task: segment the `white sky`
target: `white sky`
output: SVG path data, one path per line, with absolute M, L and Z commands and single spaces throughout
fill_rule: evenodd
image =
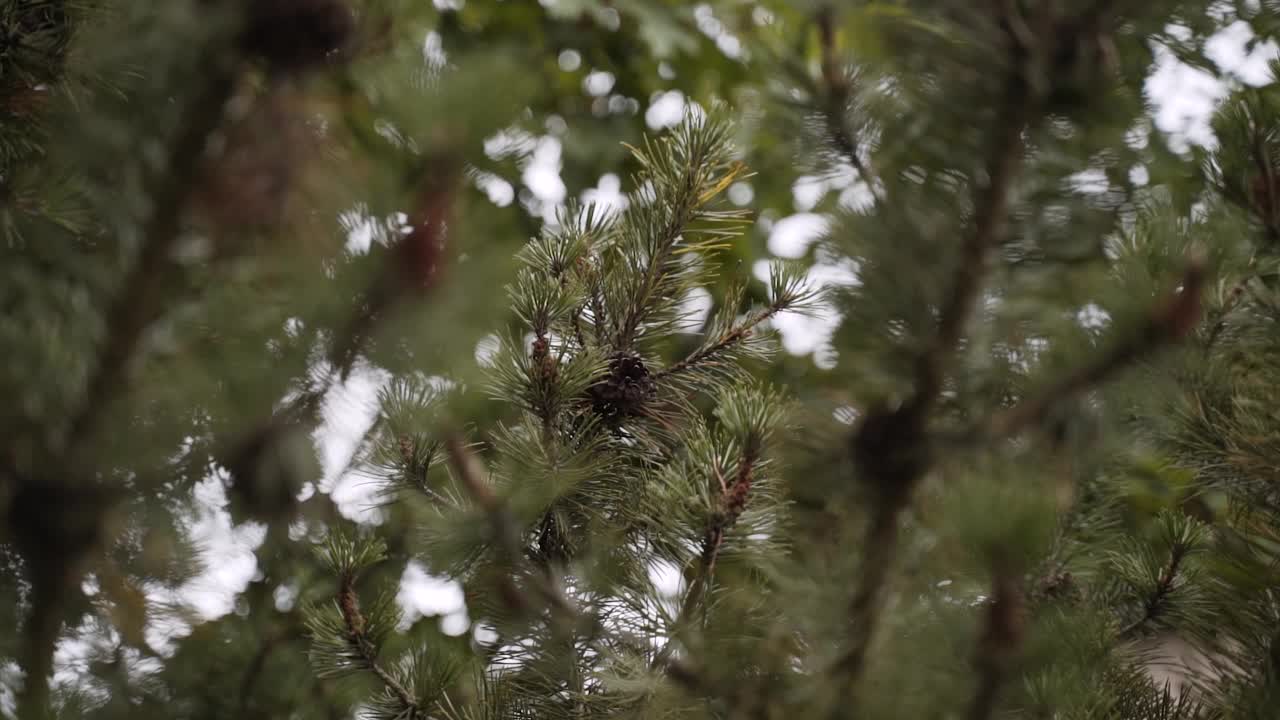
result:
M 207 570 L 172 597 L 156 590 L 151 596 L 158 602 L 182 600 L 201 617 L 210 620 L 233 610 L 236 596 L 257 573 L 253 552 L 264 536 L 262 526 L 251 524 L 234 527 L 226 510 L 227 501 L 220 479 L 211 478 L 197 487 L 190 527 L 207 560 Z M 305 487 L 303 493 L 328 492 L 346 516 L 364 522 L 378 522 L 379 514 L 371 505 L 376 487 L 347 468 L 353 452 L 375 416 L 374 396 L 387 374 L 360 367 L 343 387 L 335 388 L 325 402 L 323 426 L 317 432 L 324 475 L 317 484 Z M 1215 144 L 1208 122 L 1217 103 L 1225 97 L 1228 89 L 1210 74 L 1177 62 L 1167 51 L 1157 50 L 1160 63 L 1146 85 L 1155 127 L 1171 136 L 1175 148 Z M 569 192 L 560 176 L 563 121 L 548 121 L 548 134 L 538 137 L 503 132 L 485 144 L 491 156 L 523 155 L 520 188 L 495 175 L 480 176 L 476 182 L 496 206 L 509 206 L 519 194 L 526 209 L 549 220 Z M 868 189 L 852 173 L 830 180 L 801 177 L 793 188 L 793 213 L 772 221 L 765 219 L 769 252 L 778 257 L 800 257 L 827 226 L 827 218 L 811 211 L 827 193 L 838 193 L 840 205 L 853 206 L 866 202 Z M 451 634 L 467 632 L 469 623 L 458 584 L 428 575 L 417 562 L 406 569 L 397 598 L 409 620 L 424 616 L 439 616 L 442 630 Z M 1250 54 L 1244 48 L 1251 36 L 1248 26 L 1242 22 L 1229 26 L 1208 41 L 1208 54 L 1228 76 L 1252 85 L 1270 81 L 1266 64 L 1278 53 L 1274 42 L 1259 43 Z M 785 350 L 796 355 L 811 355 L 819 366 L 835 360 L 827 342 L 839 319 L 828 313 L 815 316 L 780 315 L 775 322 Z M 678 90 L 654 94 L 643 113 L 647 125 L 655 131 L 678 123 L 689 104 Z M 608 174 L 582 193 L 583 199 L 621 208 L 627 203 L 617 175 Z M 87 640 L 65 642 L 59 649 L 59 681 L 72 682 L 78 674 Z M 855 268 L 819 260 L 810 277 L 814 283 L 856 283 Z M 162 652 L 173 636 L 185 633 L 183 622 L 156 618 L 148 637 Z M 699 29 L 714 37 L 727 55 L 736 56 L 741 49 L 707 13 L 699 14 Z M 613 75 L 594 71 L 585 77 L 583 93 L 603 101 L 614 85 Z M 673 568 L 655 569 L 655 581 L 672 594 L 680 578 Z M 356 224 L 348 247 L 358 252 L 368 247 L 369 228 Z M 738 183 L 729 197 L 742 206 L 750 202 L 753 194 L 748 183 Z M 710 296 L 705 291 L 689 299 L 705 322 Z M 438 44 L 428 43 L 423 53 L 436 64 L 443 60 Z M 295 589 L 279 588 L 275 599 L 283 607 L 291 603 Z M 767 260 L 752 268 L 757 279 L 767 278 Z M 561 64 L 581 63 L 581 56 L 576 53 L 561 56 Z M 0 691 L 0 707 L 9 705 L 13 696 Z M 94 590 L 91 578 L 85 589 Z

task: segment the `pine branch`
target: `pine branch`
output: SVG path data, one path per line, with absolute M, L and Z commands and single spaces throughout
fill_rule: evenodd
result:
M 853 689 L 865 669 L 867 653 L 870 649 L 876 624 L 883 605 L 883 588 L 886 584 L 898 541 L 899 510 L 893 506 L 882 505 L 876 509 L 864 541 L 864 553 L 857 589 L 849 608 L 850 621 L 848 642 L 849 648 L 832 667 L 832 674 L 844 679 L 847 688 Z
M 1277 185 L 1276 170 L 1268 156 L 1265 139 L 1255 120 L 1251 153 L 1259 178 L 1255 185 L 1261 184 L 1260 188 L 1254 188 L 1255 211 L 1262 221 L 1268 242 L 1273 246 L 1280 242 L 1280 218 L 1276 217 L 1280 209 L 1280 186 Z M 1263 205 L 1262 209 L 1257 208 L 1258 203 Z
M 832 668 L 850 689 L 855 687 L 863 672 L 881 608 L 883 592 L 896 551 L 899 516 L 910 503 L 914 488 L 932 463 L 926 428 L 928 416 L 942 390 L 944 366 L 953 352 L 971 314 L 985 274 L 989 250 L 1001 242 L 1013 183 L 1023 160 L 1023 131 L 1030 121 L 1036 104 L 1016 73 L 1006 80 L 1005 112 L 1001 116 L 1002 123 L 995 136 L 987 166 L 986 183 L 977 190 L 974 219 L 965 239 L 949 298 L 942 308 L 936 337 L 915 362 L 916 389 L 913 398 L 897 409 L 882 407 L 869 412 L 853 438 L 852 452 L 863 480 L 871 485 L 876 504 L 863 546 L 867 549 L 858 586 L 849 609 L 850 625 L 849 647 Z
M 410 214 L 412 230 L 397 241 L 379 276 L 370 285 L 359 308 L 333 343 L 329 359 L 338 370 L 339 377 L 344 380 L 349 376 L 360 350 L 372 337 L 380 323 L 404 301 L 427 294 L 438 285 L 450 221 L 461 172 L 460 161 L 450 152 L 446 151 L 423 161 L 424 179 Z
M 24 636 L 22 666 L 24 673 L 23 685 L 17 696 L 17 719 L 22 720 L 44 720 L 49 702 L 49 678 L 53 672 L 53 654 L 62 625 L 61 616 L 66 593 L 65 587 L 46 587 L 46 582 L 35 586 L 32 601 L 32 610 L 24 622 L 23 629 Z
M 987 617 L 975 659 L 975 668 L 978 674 L 978 686 L 969 708 L 968 720 L 988 720 L 994 712 L 1000 688 L 1007 682 L 1011 661 L 1021 645 L 1024 631 L 1024 600 L 1016 579 L 1011 574 L 1001 573 L 994 578 L 992 595 L 987 610 Z
M 752 486 L 761 448 L 758 442 L 744 447 L 737 470 L 731 481 L 726 481 L 717 468 L 715 472 L 721 487 L 719 501 L 720 507 L 713 517 L 705 533 L 698 562 L 697 573 L 691 582 L 676 618 L 675 627 L 679 627 L 692 618 L 698 604 L 705 595 L 711 582 L 726 532 L 734 526 L 744 510 Z M 674 647 L 674 638 L 669 638 L 651 662 L 651 668 L 663 667 L 667 664 Z
M 152 201 L 153 213 L 141 232 L 142 244 L 138 256 L 106 318 L 106 341 L 86 387 L 81 408 L 69 424 L 70 456 L 74 458 L 93 438 L 113 393 L 119 390 L 123 374 L 134 357 L 145 330 L 166 309 L 162 304 L 161 291 L 172 271 L 170 255 L 178 235 L 179 223 L 188 198 L 194 190 L 207 142 L 222 120 L 224 107 L 232 93 L 237 75 L 230 60 L 222 59 L 211 64 L 204 85 L 194 100 L 187 105 L 178 123 L 179 133 L 171 146 L 164 176 L 156 178 Z
M 624 216 L 624 224 L 638 223 L 630 230 L 653 235 L 644 239 L 645 264 L 640 272 L 640 281 L 632 291 L 628 309 L 617 322 L 615 344 L 617 349 L 630 349 L 665 280 L 672 272 L 670 265 L 683 251 L 704 249 L 697 244 L 677 245 L 691 233 L 690 224 L 699 219 L 721 222 L 738 222 L 743 214 L 738 211 L 709 212 L 703 209 L 731 184 L 746 173 L 746 167 L 737 162 L 730 163 L 727 154 L 727 125 L 714 118 L 699 119 L 689 116 L 662 145 L 656 154 L 646 139 L 646 151 L 630 148 L 643 167 L 643 175 L 655 184 L 657 195 L 652 204 Z M 719 238 L 728 235 L 729 230 L 701 230 Z M 644 228 L 644 218 L 657 225 Z
M 381 540 L 359 541 L 333 532 L 320 550 L 321 559 L 338 577 L 338 589 L 331 604 L 323 607 L 309 607 L 304 618 L 312 640 L 311 658 L 319 678 L 335 678 L 365 671 L 377 678 L 386 694 L 378 700 L 379 708 L 388 712 L 387 717 L 422 720 L 426 714 L 416 694 L 413 679 L 404 680 L 378 662 L 379 645 L 400 619 L 399 611 L 391 594 L 385 593 L 367 610 L 362 608 L 355 585 L 364 570 L 385 560 L 386 545 Z
M 685 358 L 657 372 L 654 377 L 655 382 L 666 378 L 677 375 L 713 362 L 722 354 L 749 339 L 758 325 L 770 319 L 785 308 L 776 304 L 757 313 L 740 324 L 725 331 L 714 341 L 697 349 Z
M 691 218 L 695 206 L 693 201 L 696 197 L 693 170 L 685 176 L 685 191 L 680 194 L 682 202 L 672 209 L 671 219 L 667 227 L 663 230 L 658 244 L 659 250 L 646 268 L 633 307 L 633 311 L 626 314 L 618 331 L 617 346 L 621 348 L 630 348 L 644 316 L 644 309 L 649 308 L 655 289 L 665 272 L 665 266 L 672 256 L 681 231 Z
M 933 342 L 915 361 L 915 393 L 905 412 L 922 418 L 935 404 L 941 392 L 946 363 L 957 345 L 971 316 L 987 271 L 989 251 L 1002 241 L 1014 181 L 1022 164 L 1024 148 L 1023 133 L 1030 120 L 1034 107 L 1032 98 L 1020 80 L 1011 79 L 1006 94 L 1006 109 L 1001 117 L 1002 123 L 992 147 L 992 154 L 986 168 L 986 181 L 975 198 L 975 212 L 970 230 L 966 233 L 949 294 L 941 306 L 936 336 Z
M 858 143 L 849 131 L 845 116 L 849 102 L 849 79 L 843 70 L 838 56 L 835 37 L 836 25 L 835 11 L 830 4 L 823 4 L 815 16 L 821 50 L 821 67 L 822 113 L 826 123 L 830 140 L 842 158 L 848 162 L 872 191 L 874 200 L 881 200 L 873 182 L 873 176 L 870 169 L 860 156 Z
M 1138 331 L 1119 341 L 1106 353 L 1065 376 L 1045 390 L 994 416 L 988 423 L 987 435 L 997 438 L 1013 436 L 1043 421 L 1051 409 L 1067 399 L 1098 385 L 1114 374 L 1185 336 L 1194 326 L 1200 315 L 1200 296 L 1204 287 L 1206 270 L 1202 258 L 1193 258 L 1186 269 L 1177 290 L 1155 308 Z
M 1227 318 L 1240 302 L 1248 290 L 1248 283 L 1257 275 L 1250 274 L 1237 282 L 1230 288 L 1227 299 L 1217 313 L 1217 316 L 1203 344 L 1203 350 L 1206 356 L 1210 353 L 1220 336 L 1227 326 Z M 1254 266 L 1256 258 L 1250 260 L 1250 268 Z
M 520 539 L 520 530 L 508 512 L 504 503 L 482 478 L 483 470 L 479 462 L 463 443 L 460 436 L 453 434 L 446 439 L 445 446 L 455 472 L 467 492 L 485 514 L 497 537 L 499 548 L 508 563 L 515 564 L 524 554 Z M 546 573 L 536 572 L 531 575 L 531 581 L 539 597 L 559 619 L 569 624 L 576 622 L 581 613 L 563 594 Z M 502 596 L 513 611 L 528 612 L 533 605 L 509 574 L 505 574 L 501 588 Z M 598 626 L 598 620 L 592 623 Z
M 1191 553 L 1193 548 L 1189 545 L 1175 543 L 1171 549 L 1168 563 L 1162 570 L 1152 593 L 1145 602 L 1142 616 L 1119 631 L 1118 637 L 1123 640 L 1133 639 L 1145 628 L 1162 614 L 1169 596 L 1172 592 L 1183 562 Z
M 719 334 L 709 342 L 705 342 L 687 357 L 656 373 L 655 380 L 662 380 L 704 367 L 718 365 L 722 356 L 744 345 L 755 336 L 755 328 L 784 311 L 810 312 L 823 295 L 823 291 L 814 288 L 807 275 L 807 269 L 797 263 L 777 261 L 771 264 L 768 284 L 770 301 L 765 307 L 756 309 L 743 322 L 733 322 L 733 314 L 741 301 L 744 287 L 736 284 L 726 294 L 722 309 L 723 317 L 713 323 L 712 328 L 719 328 Z
M 407 434 L 402 434 L 394 439 L 398 453 L 399 467 L 394 468 L 395 474 L 392 486 L 384 493 L 389 496 L 396 496 L 400 488 L 409 488 L 435 502 L 447 507 L 453 505 L 452 501 L 427 485 L 427 477 L 438 456 L 442 444 L 437 442 L 422 442 Z
M 367 622 L 361 611 L 358 596 L 354 588 L 356 575 L 353 571 L 341 575 L 337 600 L 347 631 L 347 635 L 350 646 L 363 660 L 366 666 L 398 700 L 407 714 L 407 720 L 415 720 L 422 717 L 418 702 L 412 693 L 377 662 L 377 648 L 366 634 Z
M 245 714 L 249 712 L 254 690 L 269 657 L 288 636 L 287 631 L 277 631 L 267 636 L 260 644 L 258 649 L 245 669 L 240 686 L 240 713 Z

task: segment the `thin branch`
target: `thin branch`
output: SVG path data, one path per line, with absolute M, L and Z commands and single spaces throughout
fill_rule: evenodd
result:
M 65 586 L 48 587 L 48 583 L 35 584 L 32 601 L 32 611 L 24 622 L 23 632 L 24 640 L 22 668 L 24 672 L 23 686 L 17 697 L 17 717 L 21 720 L 39 720 L 45 718 L 49 700 L 49 677 L 53 671 L 53 652 L 62 624 L 61 614 L 66 590 Z
M 417 195 L 415 206 L 411 211 L 411 231 L 396 242 L 380 276 L 367 289 L 361 306 L 337 337 L 330 352 L 330 360 L 338 370 L 339 377 L 344 380 L 348 377 L 362 348 L 370 339 L 382 321 L 404 301 L 430 292 L 438 285 L 461 168 L 459 161 L 452 153 L 446 152 L 429 159 L 424 166 L 426 180 Z
M 1106 353 L 1062 378 L 1042 392 L 994 416 L 988 424 L 987 435 L 997 438 L 1013 436 L 1043 421 L 1051 409 L 1065 400 L 1099 384 L 1114 374 L 1156 351 L 1182 338 L 1196 323 L 1200 314 L 1200 298 L 1206 275 L 1203 261 L 1197 258 L 1191 261 L 1182 278 L 1179 288 L 1157 306 L 1139 330 L 1118 342 Z
M 854 169 L 862 181 L 870 188 L 876 201 L 881 199 L 875 189 L 871 169 L 862 160 L 857 142 L 848 130 L 845 114 L 848 108 L 850 88 L 848 78 L 839 59 L 835 39 L 835 14 L 831 5 L 822 5 L 815 17 L 821 50 L 822 109 L 832 144 L 839 153 Z
M 761 311 L 741 324 L 726 331 L 713 343 L 699 348 L 683 359 L 661 370 L 654 375 L 655 382 L 691 370 L 706 362 L 713 362 L 717 356 L 751 337 L 754 329 L 783 310 L 782 306 L 772 306 Z
M 737 471 L 731 481 L 726 482 L 717 470 L 717 475 L 722 489 L 719 501 L 720 506 L 711 520 L 704 536 L 696 575 L 690 583 L 674 624 L 677 628 L 689 620 L 709 587 L 726 532 L 734 525 L 742 513 L 754 481 L 754 473 L 759 457 L 759 445 L 749 445 L 744 449 Z M 674 638 L 669 637 L 652 661 L 651 668 L 663 667 L 668 662 L 671 654 L 674 650 Z
M 1244 296 L 1248 289 L 1248 282 L 1256 276 L 1250 275 L 1233 285 L 1229 291 L 1227 299 L 1217 314 L 1217 318 L 1211 328 L 1202 348 L 1207 356 L 1220 336 L 1227 326 L 1227 318 L 1236 307 Z M 1251 259 L 1250 266 L 1255 263 Z
M 1171 549 L 1169 562 L 1162 571 L 1154 591 L 1145 604 L 1142 617 L 1124 627 L 1118 634 L 1119 638 L 1125 640 L 1134 638 L 1142 630 L 1152 622 L 1157 619 L 1164 609 L 1165 602 L 1174 589 L 1174 583 L 1181 568 L 1182 561 L 1191 554 L 1191 547 L 1180 543 L 1174 545 Z
M 1280 227 L 1276 216 L 1280 206 L 1280 190 L 1277 186 L 1276 170 L 1272 165 L 1266 151 L 1265 140 L 1255 122 L 1251 152 L 1260 177 L 1261 188 L 1254 187 L 1254 198 L 1255 210 L 1261 217 L 1265 229 L 1267 240 L 1273 245 L 1280 241 Z
M 469 495 L 484 512 L 497 537 L 499 550 L 505 554 L 507 562 L 514 563 L 523 556 L 519 529 L 507 511 L 505 504 L 483 479 L 484 471 L 479 462 L 468 449 L 460 436 L 453 434 L 446 439 L 445 447 L 456 475 Z M 533 573 L 531 579 L 538 596 L 561 621 L 571 624 L 580 619 L 581 613 L 565 596 L 547 573 Z M 502 596 L 512 610 L 527 612 L 531 605 L 523 592 L 515 583 L 510 575 L 505 575 L 501 589 Z M 592 618 L 593 624 L 598 628 L 598 619 Z
M 360 609 L 358 597 L 354 587 L 355 573 L 347 572 L 341 577 L 338 598 L 338 604 L 345 624 L 350 645 L 357 652 L 370 670 L 400 701 L 408 713 L 407 717 L 411 720 L 420 717 L 420 708 L 416 698 L 393 676 L 377 663 L 377 650 L 366 634 L 367 623 Z
M 1029 54 L 1036 44 L 1035 36 L 1018 6 L 1017 0 L 1002 0 L 1000 4 L 1001 17 L 1007 25 L 1007 31 L 1017 51 L 1023 54 Z
M 882 596 L 896 550 L 900 513 L 909 506 L 914 489 L 931 465 L 930 440 L 926 432 L 927 417 L 941 392 L 945 367 L 973 310 L 985 274 L 989 250 L 1001 242 L 1013 182 L 1023 160 L 1023 133 L 1032 116 L 1035 104 L 1016 74 L 1007 79 L 1005 110 L 987 165 L 986 182 L 975 191 L 975 216 L 965 238 L 948 301 L 942 306 L 936 338 L 915 362 L 916 394 L 899 408 L 882 408 L 868 413 L 855 435 L 851 449 L 863 480 L 872 487 L 876 504 L 864 544 L 865 554 L 857 589 L 849 609 L 850 625 L 849 648 L 831 668 L 852 690 L 862 675 L 883 601 Z
M 914 413 L 924 415 L 936 401 L 942 389 L 944 368 L 973 312 L 987 269 L 989 250 L 1002 242 L 1013 183 L 1023 161 L 1023 132 L 1030 119 L 1033 108 L 1030 96 L 1020 82 L 1011 79 L 1006 101 L 1007 108 L 986 169 L 986 183 L 978 189 L 972 226 L 963 241 L 958 265 L 947 298 L 941 306 L 936 338 L 915 363 L 916 390 L 912 403 Z
M 225 104 L 233 92 L 236 74 L 228 60 L 212 63 L 206 83 L 194 100 L 186 107 L 178 124 L 178 134 L 171 147 L 164 177 L 157 177 L 152 199 L 153 213 L 141 232 L 142 244 L 137 257 L 106 317 L 106 341 L 85 389 L 80 409 L 69 424 L 70 457 L 79 457 L 78 451 L 91 440 L 112 396 L 121 386 L 121 377 L 134 357 L 145 330 L 165 310 L 160 293 L 171 270 L 170 258 L 186 201 L 194 189 L 208 139 L 221 122 Z
M 246 667 L 240 686 L 240 712 L 244 715 L 249 712 L 253 692 L 268 658 L 285 636 L 285 632 L 278 632 L 267 636 L 262 642 L 257 652 Z
M 975 668 L 978 674 L 978 684 L 968 712 L 968 720 L 988 720 L 994 712 L 1000 688 L 1006 683 L 1013 658 L 1021 646 L 1024 630 L 1024 600 L 1015 578 L 1007 573 L 999 573 L 993 581 L 993 593 L 988 607 L 986 621 L 975 659 Z
M 684 187 L 679 195 L 679 202 L 672 209 L 672 217 L 660 234 L 661 238 L 657 254 L 650 261 L 643 274 L 634 309 L 625 314 L 617 331 L 616 345 L 620 348 L 628 348 L 644 316 L 643 310 L 648 304 L 655 289 L 664 275 L 663 267 L 669 260 L 675 248 L 675 244 L 684 228 L 689 222 L 697 208 L 697 192 L 695 174 L 698 169 L 691 166 L 686 172 L 683 179 Z
M 832 667 L 833 673 L 845 679 L 846 687 L 853 689 L 865 668 L 866 658 L 871 646 L 876 623 L 883 603 L 883 588 L 886 584 L 896 549 L 898 536 L 899 510 L 888 506 L 881 506 L 875 513 L 865 538 L 863 563 L 860 570 L 858 587 L 849 609 L 850 622 L 848 648 Z

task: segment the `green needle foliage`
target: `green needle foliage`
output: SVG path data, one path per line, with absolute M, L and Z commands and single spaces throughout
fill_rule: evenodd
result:
M 1280 692 L 1280 97 L 1274 79 L 1248 86 L 1218 66 L 1232 37 L 1254 33 L 1244 52 L 1263 51 L 1280 29 L 1276 3 L 1193 0 L 822 1 L 370 0 L 0 0 L 0 519 L 0 686 L 0 718 L 113 720 L 132 717 L 423 720 L 690 718 L 1249 720 L 1274 717 Z M 1186 148 L 1151 123 L 1157 81 L 1175 60 L 1224 81 L 1208 145 Z M 424 571 L 461 589 L 460 629 L 408 612 L 404 578 Z M 212 581 L 244 564 L 206 540 L 221 531 L 252 549 L 253 566 L 225 609 L 196 612 Z M 804 316 L 833 328 L 820 364 L 778 354 L 775 333 Z M 349 423 L 343 398 L 368 387 L 374 418 L 341 459 L 327 429 Z M 792 211 L 817 213 L 824 230 L 802 248 L 783 247 Z M 355 476 L 372 485 L 373 507 L 355 519 L 334 488 Z M 613 183 L 621 195 L 592 203 L 590 189 Z
M 699 114 L 635 153 L 641 169 L 634 185 L 642 189 L 624 213 L 608 214 L 593 206 L 567 208 L 559 222 L 521 250 L 522 267 L 508 293 L 526 335 L 507 339 L 490 362 L 489 392 L 515 412 L 473 449 L 443 411 L 432 418 L 424 403 L 448 403 L 447 395 L 410 380 L 393 383 L 382 397 L 382 414 L 369 451 L 370 468 L 390 486 L 416 492 L 424 517 L 419 549 L 432 568 L 464 582 L 469 611 L 496 636 L 480 651 L 482 681 L 518 705 L 493 709 L 482 717 L 625 712 L 645 707 L 680 641 L 673 633 L 697 628 L 722 592 L 718 578 L 725 574 L 763 583 L 771 556 L 782 547 L 782 497 L 768 452 L 785 416 L 782 398 L 751 383 L 743 359 L 766 353 L 764 320 L 782 311 L 807 309 L 818 297 L 795 268 L 778 263 L 769 304 L 744 310 L 741 294 L 730 296 L 704 342 L 683 358 L 664 365 L 656 351 L 681 327 L 685 296 L 715 272 L 716 254 L 742 224 L 742 213 L 715 208 L 719 196 L 743 171 L 732 156 L 727 122 Z M 376 656 L 370 626 L 386 627 L 391 618 L 329 611 L 310 620 L 320 673 L 361 665 L 360 658 Z M 390 680 L 386 685 L 400 701 L 369 708 L 371 718 L 425 717 L 458 709 L 459 698 L 401 694 Z M 662 564 L 687 570 L 689 587 L 680 598 L 665 598 L 656 590 L 650 570 Z M 336 561 L 342 586 L 359 567 L 355 559 Z M 375 555 L 376 539 L 365 550 L 342 546 L 345 555 Z

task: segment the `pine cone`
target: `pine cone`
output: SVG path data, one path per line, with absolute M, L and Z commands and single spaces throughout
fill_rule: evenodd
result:
M 656 387 L 646 366 L 638 356 L 629 354 L 618 354 L 613 357 L 610 363 L 608 376 L 592 386 L 589 391 L 595 412 L 605 419 L 615 421 L 636 414 L 642 405 L 656 397 Z
M 735 523 L 745 509 L 746 504 L 753 482 L 753 472 L 747 468 L 740 476 L 724 498 L 725 509 L 729 525 Z

